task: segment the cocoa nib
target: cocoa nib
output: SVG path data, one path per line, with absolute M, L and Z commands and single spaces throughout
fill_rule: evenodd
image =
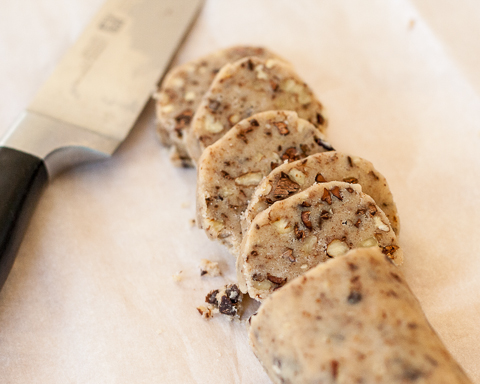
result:
M 350 177 L 348 178 L 344 178 L 343 181 L 349 183 L 353 184 L 357 184 L 358 183 L 358 179 L 354 177 Z
M 219 312 L 225 315 L 231 316 L 235 316 L 237 313 L 237 309 L 229 299 L 227 296 L 223 296 L 222 295 L 221 300 L 219 307 Z
M 284 199 L 289 196 L 296 193 L 300 189 L 300 185 L 295 182 L 291 180 L 287 174 L 281 171 L 281 176 L 275 185 L 273 191 L 273 198 L 276 200 L 280 200 Z
M 325 121 L 324 117 L 319 113 L 316 114 L 316 119 L 318 124 L 323 125 Z
M 283 161 L 287 160 L 288 162 L 292 162 L 300 159 L 301 157 L 295 147 L 291 147 L 287 149 L 281 157 L 281 158 Z
M 192 118 L 193 114 L 193 110 L 187 109 L 175 117 L 176 125 L 175 130 L 180 130 L 187 126 L 190 122 Z
M 229 174 L 229 173 L 223 170 L 221 172 L 222 177 L 228 180 L 233 180 L 233 179 Z
M 347 299 L 348 303 L 352 305 L 356 304 L 362 300 L 362 295 L 360 292 L 356 291 L 351 291 Z
M 221 104 L 219 101 L 215 100 L 209 100 L 208 109 L 209 107 L 210 111 L 215 112 L 218 110 Z
M 225 291 L 226 296 L 229 298 L 232 303 L 238 303 L 242 295 L 237 285 L 236 284 L 232 284 L 234 285 L 229 286 Z
M 252 127 L 253 126 L 258 127 L 259 125 L 258 121 L 256 119 L 253 119 L 249 120 L 249 121 Z
M 273 124 L 278 130 L 280 134 L 280 135 L 284 135 L 284 136 L 289 134 L 290 133 L 289 129 L 288 129 L 286 124 L 282 122 L 274 122 Z
M 322 147 L 327 151 L 333 151 L 334 149 L 330 144 L 318 137 L 315 137 L 314 139 L 317 144 Z
M 265 280 L 265 277 L 262 275 L 258 273 L 254 273 L 252 276 L 252 280 L 255 281 L 260 282 Z
M 283 285 L 286 283 L 287 279 L 288 278 L 283 278 L 274 276 L 268 273 L 267 274 L 267 279 L 271 282 L 278 285 Z
M 310 211 L 305 211 L 301 213 L 301 219 L 303 223 L 305 226 L 306 227 L 311 230 L 312 228 L 312 224 L 310 218 Z
M 215 306 L 218 306 L 218 302 L 216 298 L 216 297 L 219 292 L 219 290 L 218 289 L 210 292 L 206 295 L 205 302 L 211 304 Z

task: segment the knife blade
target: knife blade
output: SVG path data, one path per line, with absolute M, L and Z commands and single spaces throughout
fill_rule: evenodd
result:
M 91 21 L 75 44 L 71 47 L 59 63 L 51 76 L 43 85 L 27 108 L 0 141 L 0 290 L 4 284 L 13 263 L 30 218 L 44 188 L 55 175 L 81 162 L 105 158 L 111 155 L 126 137 L 169 65 L 201 7 L 204 0 L 107 0 Z

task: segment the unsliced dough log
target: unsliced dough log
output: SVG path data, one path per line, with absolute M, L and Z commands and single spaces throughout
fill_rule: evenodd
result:
M 343 256 L 320 265 L 290 283 L 269 297 L 261 306 L 257 315 L 252 317 L 249 332 L 250 342 L 256 355 L 275 384 L 306 384 L 317 383 L 330 384 L 374 383 L 391 384 L 465 384 L 471 382 L 458 364 L 452 357 L 426 319 L 418 301 L 409 288 L 402 273 L 376 248 L 354 250 Z
M 386 216 L 370 196 L 362 193 L 360 185 L 333 181 L 314 185 L 303 191 L 276 203 L 256 216 L 244 237 L 241 247 L 240 255 L 237 260 L 237 275 L 241 292 L 248 292 L 251 297 L 260 300 L 264 299 L 275 290 L 324 261 L 344 254 L 352 248 L 378 246 L 397 266 L 403 262 L 403 255 L 393 231 Z
M 316 153 L 332 149 L 318 129 L 307 121 L 299 118 L 295 112 L 287 111 L 267 111 L 255 115 L 239 123 L 218 141 L 205 150 L 199 162 L 197 181 L 197 225 L 205 230 L 210 239 L 217 239 L 227 246 L 233 254 L 237 255 L 242 240 L 241 217 L 256 186 L 272 169 L 284 162 L 294 161 Z
M 191 166 L 192 164 L 185 147 L 185 138 L 190 126 L 192 118 L 199 104 L 202 97 L 208 89 L 217 73 L 225 64 L 236 61 L 244 57 L 255 56 L 262 58 L 279 58 L 277 55 L 261 47 L 241 46 L 236 46 L 220 50 L 182 65 L 174 67 L 166 76 L 159 90 L 155 96 L 157 100 L 156 106 L 157 126 L 159 137 L 163 144 L 172 147 L 171 160 L 177 166 Z
M 326 126 L 326 121 L 323 115 L 322 106 L 311 90 L 299 77 L 294 71 L 291 66 L 281 61 L 273 59 L 263 60 L 252 56 L 224 66 L 214 79 L 209 89 L 205 94 L 194 116 L 191 128 L 187 136 L 187 149 L 191 159 L 196 163 L 205 148 L 216 141 L 238 122 L 259 112 L 271 110 L 287 110 L 296 111 L 301 118 L 309 121 L 323 132 Z
M 363 192 L 371 196 L 387 216 L 393 229 L 398 237 L 400 227 L 396 206 L 386 180 L 374 167 L 372 163 L 364 159 L 338 152 L 326 152 L 309 156 L 305 159 L 290 163 L 284 164 L 276 168 L 261 182 L 253 195 L 245 212 L 245 219 L 242 223 L 242 231 L 246 232 L 251 222 L 259 212 L 263 211 L 277 201 L 282 200 L 294 194 L 302 191 L 314 184 L 329 181 L 342 181 L 361 184 Z

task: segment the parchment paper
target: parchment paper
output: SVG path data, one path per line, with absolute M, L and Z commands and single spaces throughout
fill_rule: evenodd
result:
M 177 58 L 178 64 L 220 48 L 240 43 L 264 45 L 291 61 L 324 104 L 330 121 L 328 137 L 336 149 L 369 159 L 386 176 L 398 206 L 402 225 L 400 241 L 405 253 L 404 271 L 434 328 L 474 382 L 480 382 L 480 93 L 480 3 L 470 0 L 452 2 L 423 0 L 369 1 L 209 0 Z M 209 290 L 235 279 L 233 256 L 189 224 L 194 215 L 195 171 L 175 168 L 169 163 L 167 150 L 159 145 L 155 136 L 152 104 L 112 159 L 79 167 L 55 179 L 46 190 L 35 213 L 10 276 L 0 295 L 0 383 L 270 383 L 247 344 L 245 324 L 218 318 L 206 322 L 195 310 Z M 103 1 L 99 0 L 1 0 L 0 13 L 0 134 L 4 134 Z M 225 276 L 201 279 L 198 266 L 202 258 L 219 261 Z M 180 271 L 181 281 L 171 278 Z

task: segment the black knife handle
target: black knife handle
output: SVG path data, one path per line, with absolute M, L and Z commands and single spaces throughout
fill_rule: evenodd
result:
M 46 185 L 48 180 L 48 174 L 43 160 L 28 153 L 5 147 L 0 147 L 0 289 L 2 288 L 13 265 L 17 251 L 19 247 L 34 209 L 43 189 Z

